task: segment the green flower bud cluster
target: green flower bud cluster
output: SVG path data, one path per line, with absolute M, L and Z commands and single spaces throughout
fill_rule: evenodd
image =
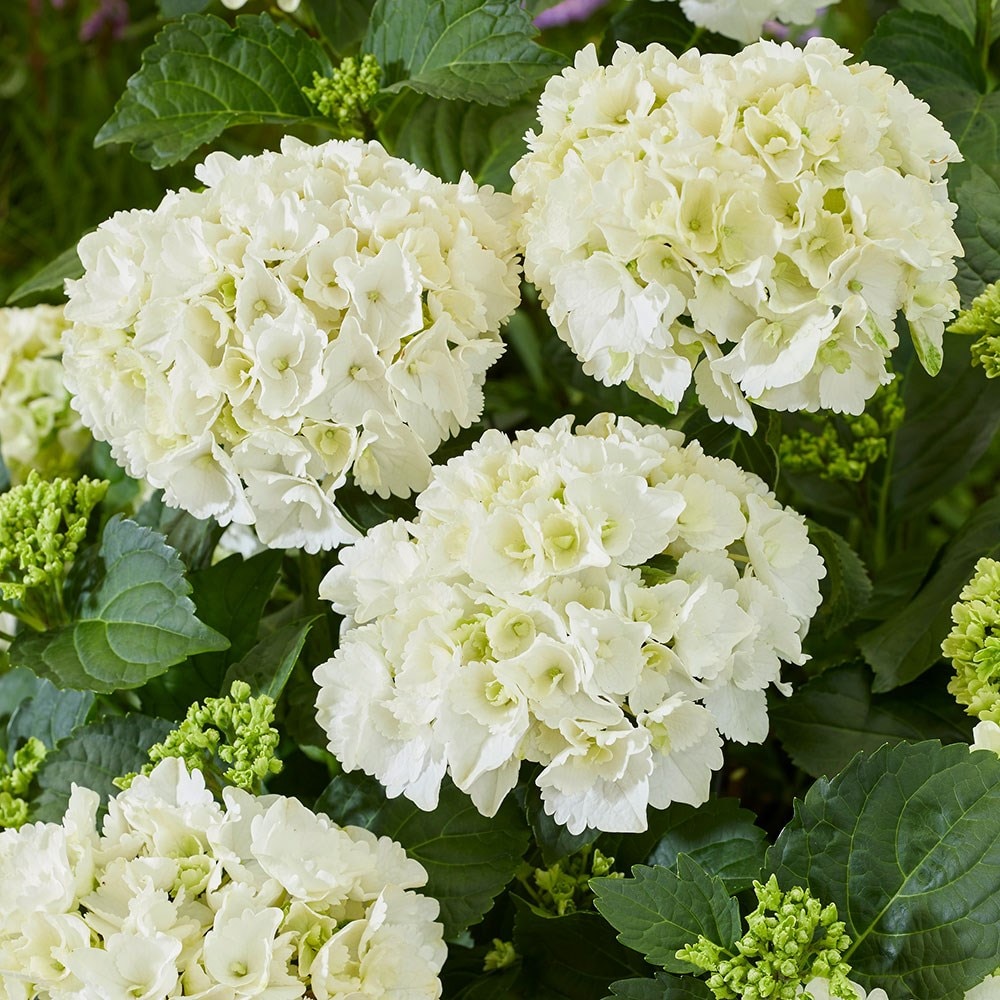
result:
M 982 720 L 1000 723 L 1000 562 L 985 556 L 977 562 L 973 576 L 960 593 L 960 600 L 950 610 L 954 627 L 942 644 L 942 654 L 954 664 L 955 674 L 947 688 L 958 702 L 966 706 L 966 713 Z
M 266 695 L 252 696 L 250 686 L 242 681 L 233 681 L 229 697 L 206 698 L 203 705 L 196 702 L 189 708 L 185 719 L 160 743 L 153 745 L 148 752 L 149 760 L 140 773 L 148 775 L 158 762 L 168 757 L 182 757 L 189 770 L 198 769 L 207 775 L 215 771 L 216 758 L 231 766 L 221 774 L 226 782 L 253 792 L 258 791 L 260 783 L 269 775 L 279 773 L 283 763 L 275 756 L 280 736 L 271 724 L 274 718 L 275 700 Z M 133 773 L 113 780 L 119 788 L 128 788 L 137 775 Z
M 40 631 L 63 620 L 65 616 L 62 606 L 62 584 L 86 532 L 90 514 L 107 492 L 108 482 L 82 478 L 76 482 L 66 479 L 43 480 L 32 470 L 25 482 L 0 496 L 0 596 L 6 601 L 20 601 L 23 605 L 6 608 Z
M 555 915 L 560 916 L 590 907 L 593 899 L 593 894 L 589 886 L 589 880 L 594 877 L 623 877 L 621 873 L 613 871 L 614 858 L 606 856 L 598 849 L 587 845 L 579 852 L 547 868 L 532 868 L 528 865 L 523 865 L 518 877 L 538 907 Z
M 495 937 L 492 941 L 492 947 L 487 953 L 484 960 L 483 971 L 489 972 L 503 969 L 513 965 L 519 958 L 512 942 L 508 942 Z
M 14 754 L 9 764 L 6 754 L 0 749 L 0 827 L 19 828 L 27 822 L 29 809 L 27 802 L 24 798 L 47 753 L 45 745 L 36 737 L 30 737 Z
M 369 108 L 380 87 L 381 70 L 374 56 L 365 53 L 359 60 L 348 56 L 333 71 L 331 77 L 323 77 L 314 72 L 312 88 L 303 88 L 303 93 L 309 101 L 315 105 L 321 114 L 332 119 L 343 127 L 357 121 L 361 114 Z
M 969 309 L 961 311 L 955 320 L 948 328 L 951 332 L 979 337 L 970 348 L 973 365 L 982 366 L 987 379 L 1000 376 L 1000 280 L 990 285 L 974 300 Z
M 870 466 L 887 454 L 887 438 L 900 427 L 905 416 L 905 408 L 901 397 L 900 378 L 897 374 L 893 382 L 881 387 L 869 402 L 866 411 L 857 416 L 846 415 L 835 419 L 805 416 L 811 426 L 784 437 L 779 444 L 780 465 L 790 473 L 815 474 L 826 480 L 860 482 Z
M 832 903 L 824 907 L 808 890 L 797 886 L 783 893 L 773 874 L 765 885 L 753 882 L 759 906 L 747 918 L 748 932 L 734 945 L 735 955 L 701 935 L 696 943 L 678 950 L 675 957 L 711 973 L 706 983 L 717 1000 L 791 1000 L 798 995 L 807 1000 L 812 1000 L 811 994 L 798 990 L 815 977 L 830 980 L 829 994 L 846 1000 L 856 1000 L 856 994 L 848 978 L 851 968 L 842 958 L 851 942 L 843 922 L 837 920 L 837 907 Z

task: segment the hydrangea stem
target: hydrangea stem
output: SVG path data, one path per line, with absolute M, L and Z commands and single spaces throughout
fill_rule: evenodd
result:
M 975 49 L 979 53 L 980 63 L 984 73 L 988 78 L 989 70 L 989 58 L 991 45 L 992 23 L 992 12 L 993 4 L 992 0 L 977 0 L 976 12 Z

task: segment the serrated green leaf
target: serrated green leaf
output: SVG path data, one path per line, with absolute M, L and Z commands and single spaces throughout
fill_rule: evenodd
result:
M 147 761 L 147 749 L 166 737 L 171 727 L 167 721 L 136 714 L 123 717 L 111 718 L 77 730 L 52 754 L 47 757 L 38 777 L 40 794 L 33 806 L 32 819 L 57 823 L 65 812 L 73 782 L 99 792 L 103 803 L 120 791 L 111 783 L 114 778 L 139 770 Z
M 905 0 L 900 0 L 900 6 L 905 9 L 941 17 L 964 32 L 970 41 L 974 39 L 977 19 L 977 0 Z M 993 28 L 992 35 L 995 39 L 1000 32 L 1000 15 L 995 11 L 993 17 Z M 992 5 L 996 8 L 996 2 Z
M 60 742 L 85 723 L 95 699 L 94 693 L 90 691 L 60 690 L 46 680 L 39 678 L 35 693 L 19 705 L 10 718 L 7 729 L 7 747 L 14 747 L 21 741 L 33 736 L 41 740 L 49 750 L 58 746 Z
M 595 894 L 595 908 L 619 931 L 618 940 L 643 954 L 649 962 L 672 972 L 692 972 L 695 967 L 675 957 L 675 952 L 686 945 L 696 943 L 700 934 L 726 949 L 739 937 L 740 922 L 737 904 L 729 895 L 722 880 L 711 875 L 683 853 L 677 859 L 677 873 L 662 867 L 633 866 L 633 879 L 594 878 L 589 882 Z
M 164 503 L 162 490 L 157 490 L 142 505 L 133 519 L 137 523 L 163 535 L 168 545 L 177 551 L 188 570 L 193 573 L 208 566 L 224 531 L 214 519 L 199 519 L 183 509 L 168 506 Z
M 500 112 L 478 104 L 424 98 L 407 117 L 393 144 L 394 152 L 449 182 L 457 182 L 466 170 L 479 185 L 488 184 L 501 191 L 509 192 L 512 186 L 509 169 L 526 152 L 525 133 L 537 123 L 535 102 L 518 103 Z
M 198 13 L 205 9 L 211 0 L 158 0 L 158 5 L 161 15 L 166 18 L 175 18 L 190 13 Z
M 971 37 L 961 28 L 934 14 L 910 10 L 896 10 L 880 17 L 875 30 L 862 53 L 863 59 L 885 67 L 895 78 L 903 81 L 909 89 L 920 96 L 932 89 L 948 87 L 976 92 L 985 90 L 985 79 Z
M 451 940 L 483 917 L 495 897 L 512 878 L 529 843 L 528 828 L 512 798 L 508 797 L 493 818 L 483 817 L 468 798 L 447 777 L 442 785 L 438 807 L 432 812 L 424 812 L 406 798 L 386 799 L 377 783 L 358 772 L 337 776 L 315 805 L 341 824 L 362 825 L 374 832 L 397 840 L 428 871 L 428 882 L 424 892 L 440 901 L 446 940 Z
M 959 186 L 955 198 L 959 209 L 955 224 L 955 230 L 963 245 L 966 257 L 957 259 L 959 270 L 956 282 L 962 295 L 963 305 L 967 306 L 989 284 L 1000 278 L 1000 186 L 994 178 L 975 165 L 968 180 Z
M 522 960 L 523 975 L 529 987 L 528 996 L 563 1000 L 598 1000 L 605 995 L 612 979 L 647 973 L 649 969 L 636 954 L 618 942 L 613 929 L 596 913 L 579 911 L 561 916 L 540 915 L 523 898 L 512 896 L 515 909 L 513 939 L 515 948 Z
M 226 648 L 229 640 L 197 620 L 182 562 L 175 551 L 165 544 L 162 536 L 117 515 L 106 524 L 99 550 L 105 573 L 98 587 L 85 595 L 75 622 L 43 633 L 20 633 L 10 647 L 11 663 L 30 667 L 60 687 L 104 692 L 135 688 L 195 653 Z
M 374 0 L 310 0 L 309 6 L 318 28 L 336 52 L 343 55 L 355 50 L 365 33 L 369 22 Z
M 834 902 L 854 942 L 844 957 L 852 966 L 851 977 L 868 990 L 881 986 L 892 1000 L 919 997 L 923 1000 L 956 1000 L 995 969 L 1000 948 L 1000 810 L 1000 758 L 991 752 L 970 752 L 965 745 L 944 746 L 934 741 L 885 748 L 857 758 L 833 780 L 818 780 L 796 806 L 795 815 L 768 855 L 768 865 L 783 886 L 804 885 L 825 902 Z
M 713 995 L 703 980 L 690 976 L 678 977 L 658 972 L 654 979 L 633 979 L 611 983 L 611 996 L 606 1000 L 711 1000 Z
M 948 670 L 931 671 L 905 687 L 886 694 L 872 694 L 871 675 L 863 666 L 855 664 L 832 669 L 809 681 L 789 698 L 772 698 L 769 710 L 773 730 L 796 766 L 815 777 L 835 774 L 845 767 L 858 751 L 872 752 L 885 743 L 894 744 L 904 740 L 938 738 L 945 742 L 971 742 L 972 723 L 946 691 Z
M 6 305 L 13 305 L 40 293 L 58 290 L 62 292 L 65 279 L 77 279 L 85 272 L 78 255 L 75 244 L 42 268 L 26 281 L 16 287 L 7 298 Z
M 995 169 L 1000 153 L 1000 92 L 992 91 L 987 94 L 973 90 L 947 87 L 932 87 L 918 94 L 927 102 L 955 141 L 967 162 L 963 164 L 954 164 L 949 167 L 948 177 L 951 188 L 966 181 L 974 165 L 978 164 L 987 169 Z
M 960 590 L 972 575 L 974 565 L 981 556 L 1000 556 L 1000 496 L 983 504 L 971 515 L 946 549 L 938 569 L 903 610 L 859 638 L 859 647 L 877 676 L 873 689 L 877 692 L 889 691 L 916 678 L 941 658 L 940 646 L 951 627 L 950 608 L 957 601 Z
M 504 0 L 376 0 L 363 50 L 375 56 L 383 70 L 384 90 L 393 94 L 407 88 L 433 97 L 507 105 L 564 67 L 566 60 L 559 54 L 539 47 L 533 40 L 537 33 L 526 10 Z
M 249 684 L 254 695 L 266 695 L 277 701 L 281 694 L 301 653 L 309 632 L 317 618 L 314 617 L 289 623 L 266 636 L 239 661 L 231 666 L 224 677 L 221 687 L 221 693 L 228 693 L 234 680 L 242 680 Z
M 277 24 L 267 15 L 237 17 L 234 28 L 214 15 L 187 14 L 178 22 L 171 22 L 159 33 L 153 45 L 144 52 L 140 70 L 132 76 L 111 117 L 98 132 L 94 144 L 131 143 L 133 155 L 159 168 L 179 161 L 232 126 L 263 123 L 288 125 L 315 117 L 314 111 L 301 89 L 312 85 L 314 72 L 329 77 L 333 68 L 319 42 L 284 21 Z
M 827 568 L 827 575 L 822 582 L 823 600 L 815 626 L 824 634 L 829 634 L 845 627 L 859 615 L 870 601 L 873 588 L 866 568 L 860 557 L 843 537 L 837 533 L 815 522 L 809 521 L 809 537 L 817 547 Z

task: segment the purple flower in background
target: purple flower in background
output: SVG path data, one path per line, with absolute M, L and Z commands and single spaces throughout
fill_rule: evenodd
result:
M 606 4 L 609 0 L 563 0 L 554 6 L 539 13 L 535 18 L 533 23 L 537 28 L 541 29 L 568 24 L 572 22 L 584 20 L 593 12 Z
M 101 0 L 98 9 L 81 24 L 78 36 L 81 42 L 90 42 L 106 31 L 113 39 L 117 40 L 122 37 L 129 22 L 129 13 L 128 0 Z

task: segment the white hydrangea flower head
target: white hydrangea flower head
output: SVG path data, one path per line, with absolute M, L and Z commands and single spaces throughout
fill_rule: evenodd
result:
M 336 492 L 349 477 L 369 493 L 406 495 L 427 485 L 433 450 L 481 414 L 485 373 L 504 351 L 498 327 L 519 303 L 519 272 L 510 197 L 463 179 L 450 185 L 371 143 L 335 140 L 314 147 L 286 137 L 279 151 L 238 159 L 216 151 L 195 171 L 205 190 L 169 192 L 156 209 L 118 213 L 79 242 L 85 275 L 67 283 L 65 374 L 84 422 L 131 474 L 165 490 L 166 503 L 223 523 L 252 524 L 264 545 L 317 551 L 355 540 L 359 534 L 336 505 Z
M 711 774 L 722 765 L 722 738 L 760 743 L 768 732 L 765 690 L 772 685 L 788 693 L 780 678 L 781 661 L 803 664 L 802 640 L 818 607 L 824 566 L 800 515 L 780 505 L 762 480 L 671 431 L 603 413 L 574 432 L 570 416 L 540 431 L 519 432 L 514 441 L 491 429 L 464 455 L 435 468 L 414 521 L 383 522 L 342 555 L 319 589 L 345 619 L 338 653 L 316 669 L 318 719 L 345 771 L 363 770 L 379 779 L 390 797 L 405 795 L 423 809 L 434 809 L 446 772 L 485 816 L 493 815 L 517 781 L 522 760 L 542 766 L 537 779 L 546 811 L 575 833 L 586 827 L 626 832 L 646 829 L 647 809 L 678 801 L 697 805 L 708 799 Z
M 71 406 L 71 397 L 63 382 L 61 337 L 67 325 L 61 306 L 42 305 L 29 308 L 0 308 L 0 451 L 14 484 L 23 483 L 32 469 L 49 478 L 72 473 L 92 438 Z
M 680 5 L 685 15 L 692 23 L 743 43 L 754 42 L 760 37 L 764 23 L 769 20 L 778 20 L 786 24 L 812 24 L 821 8 L 832 6 L 840 0 L 680 0 Z
M 327 998 L 408 996 L 416 1000 L 437 1000 L 442 995 L 439 974 L 446 954 L 436 901 L 411 891 L 427 883 L 427 872 L 395 842 L 355 827 L 342 828 L 293 799 L 275 795 L 258 797 L 227 787 L 220 805 L 207 790 L 200 771 L 189 772 L 181 759 L 169 758 L 112 800 L 102 830 L 97 829 L 98 795 L 75 786 L 63 824 L 39 823 L 0 833 L 0 996 L 58 997 L 62 1000 L 197 997 L 206 1000 Z
M 527 277 L 537 285 L 549 316 L 588 374 L 608 385 L 623 383 L 674 412 L 691 382 L 712 417 L 752 431 L 755 423 L 749 401 L 774 409 L 860 413 L 878 386 L 892 380 L 885 364 L 897 344 L 896 315 L 904 312 L 922 364 L 933 374 L 940 368 L 944 326 L 958 305 L 954 258 L 963 252 L 952 226 L 956 208 L 948 200 L 944 170 L 961 157 L 957 147 L 926 106 L 878 66 L 846 63 L 851 54 L 825 38 L 812 38 L 804 48 L 761 40 L 733 56 L 688 51 L 678 58 L 657 43 L 640 52 L 621 42 L 610 66 L 600 66 L 592 44 L 577 54 L 575 65 L 549 81 L 539 104 L 539 129 L 527 135 L 529 151 L 512 170 Z
M 294 13 L 299 7 L 302 0 L 277 0 L 277 4 L 280 9 L 287 13 Z M 234 11 L 241 8 L 247 3 L 247 0 L 222 0 L 223 6 Z

